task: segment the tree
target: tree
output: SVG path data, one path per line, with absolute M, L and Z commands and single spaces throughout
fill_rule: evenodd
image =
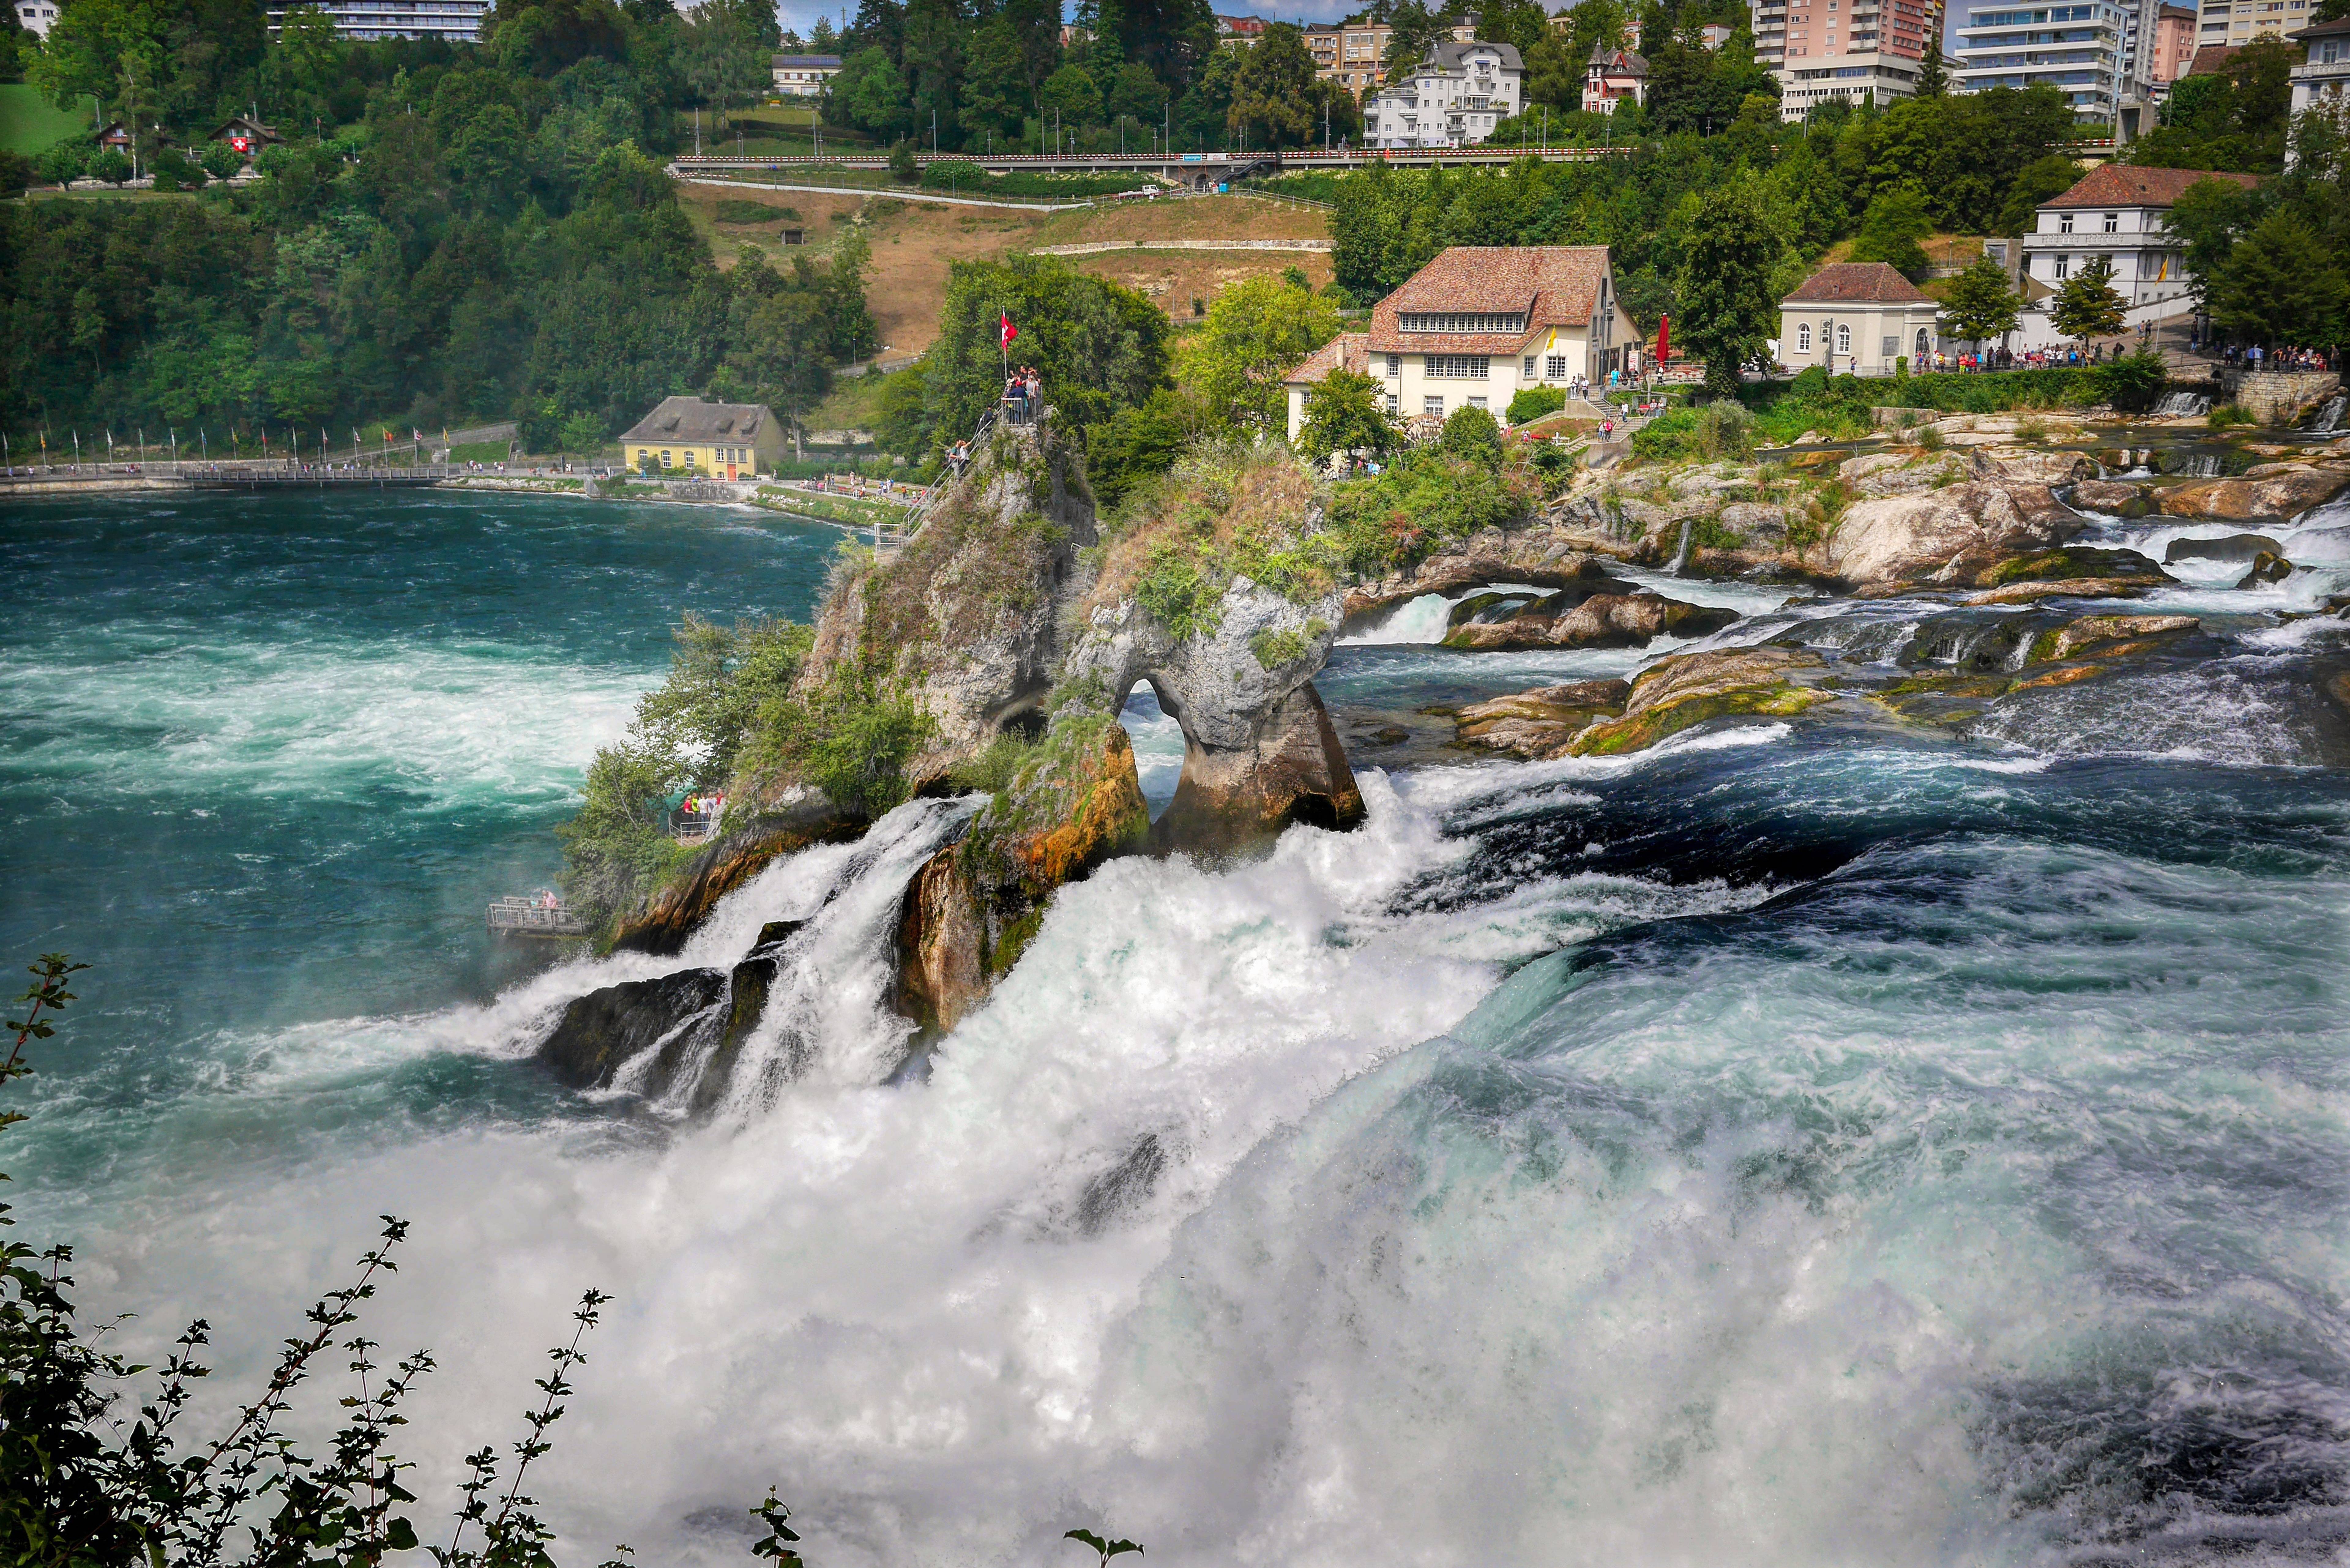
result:
M 1986 256 L 1969 267 L 1951 282 L 1944 305 L 1941 330 L 1951 336 L 1976 343 L 1979 347 L 1991 338 L 2002 337 L 2019 325 L 2022 296 L 2009 286 L 2004 269 Z
M 847 123 L 878 140 L 894 140 L 912 130 L 913 114 L 911 101 L 897 65 L 881 47 L 873 45 L 850 57 L 828 86 L 827 119 Z
M 118 148 L 105 147 L 99 149 L 88 161 L 88 170 L 90 177 L 119 187 L 132 177 L 133 166 L 130 158 Z
M 2128 307 L 2124 297 L 2111 285 L 2113 271 L 2110 260 L 2101 256 L 2063 282 L 2049 304 L 2050 321 L 2065 337 L 2074 338 L 2085 347 L 2092 337 L 2111 336 L 2123 330 Z
M 1500 425 L 1488 410 L 1464 405 L 1445 419 L 1439 443 L 1443 452 L 1492 468 L 1499 468 L 1504 452 Z
M 1321 119 L 1316 109 L 1315 69 L 1299 29 L 1291 24 L 1269 24 L 1257 42 L 1246 49 L 1234 74 L 1227 126 L 1252 150 L 1302 147 L 1318 139 Z
M 1008 141 L 1018 134 L 1032 99 L 1019 39 L 1007 13 L 999 12 L 975 33 L 966 60 L 967 70 L 959 118 L 966 136 L 975 140 L 989 136 Z
M 1205 327 L 1184 350 L 1185 379 L 1197 389 L 1211 417 L 1273 431 L 1286 421 L 1282 376 L 1337 334 L 1338 319 L 1334 303 L 1279 279 L 1258 277 L 1226 289 L 1209 309 Z
M 1042 85 L 1038 97 L 1040 115 L 1049 123 L 1057 118 L 1059 125 L 1074 130 L 1100 122 L 1103 103 L 1097 86 L 1087 71 L 1075 64 L 1060 66 Z
M 1676 291 L 1680 306 L 1677 335 L 1690 354 L 1705 361 L 1707 387 L 1717 395 L 1734 395 L 1742 381 L 1742 368 L 1760 354 L 1777 327 L 1777 301 L 1770 277 L 1786 246 L 1754 182 L 1745 178 L 1704 195 L 1691 222 Z
M 1940 29 L 1938 25 L 1928 38 L 1915 85 L 1915 97 L 1920 99 L 1938 99 L 1947 95 L 1949 79 L 1942 50 Z
M 2278 211 L 2266 217 L 2236 245 L 2210 283 L 2211 316 L 2216 326 L 2240 342 L 2329 348 L 2345 341 L 2344 308 L 2350 291 L 2335 253 L 2314 227 L 2292 211 Z
M 1168 381 L 1171 324 L 1164 312 L 1139 292 L 1083 274 L 1058 258 L 1015 254 L 1002 261 L 960 262 L 951 268 L 939 338 L 929 352 L 924 370 L 928 437 L 934 443 L 966 434 L 1003 394 L 1002 358 L 998 345 L 998 317 L 1007 314 L 1021 334 L 1011 348 L 1012 360 L 1035 365 L 1042 377 L 1045 399 L 1058 420 L 1080 429 L 1107 421 L 1118 408 L 1139 404 Z
M 2183 266 L 2203 315 L 2211 315 L 2214 286 L 2241 235 L 2250 231 L 2262 214 L 2263 193 L 2225 180 L 2205 179 L 2193 183 L 2177 198 L 2166 221 L 2167 233 L 2184 244 Z
M 244 156 L 224 141 L 207 142 L 198 154 L 197 161 L 207 175 L 215 180 L 229 180 L 241 171 L 244 164 Z
M 1382 456 L 1395 449 L 1401 436 L 1387 409 L 1382 384 L 1367 375 L 1338 369 L 1308 389 L 1304 399 L 1304 421 L 1296 442 L 1301 450 L 1317 462 L 1325 462 L 1334 453 L 1360 452 Z
M 1157 128 L 1168 101 L 1167 90 L 1145 65 L 1130 61 L 1119 67 L 1105 96 L 1105 112 L 1112 124 L 1128 119 L 1140 125 Z
M 88 171 L 89 155 L 88 150 L 78 144 L 69 141 L 56 144 L 40 153 L 35 161 L 36 170 L 45 182 L 61 186 L 84 176 Z
M 2003 235 L 2019 236 L 2031 232 L 2036 223 L 2036 208 L 2072 189 L 2082 179 L 2082 166 L 2062 153 L 2051 152 L 2033 161 L 2019 171 L 2012 183 L 1995 230 Z
M 1856 262 L 1883 262 L 1890 265 L 1914 282 L 1924 277 L 1929 263 L 1917 241 L 1932 232 L 1932 220 L 1928 213 L 1925 199 L 1916 189 L 1906 185 L 1881 192 L 1868 206 L 1852 248 L 1851 259 Z

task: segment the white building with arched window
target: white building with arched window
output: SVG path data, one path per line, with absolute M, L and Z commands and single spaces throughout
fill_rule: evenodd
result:
M 1897 360 L 1934 348 L 1939 304 L 1886 263 L 1840 263 L 1822 267 L 1783 301 L 1779 354 L 1783 362 L 1797 369 L 1818 364 L 1834 374 L 1891 375 Z

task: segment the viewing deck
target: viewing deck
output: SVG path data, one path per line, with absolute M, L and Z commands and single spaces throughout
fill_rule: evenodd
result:
M 565 906 L 546 907 L 532 898 L 510 896 L 494 901 L 487 908 L 487 922 L 490 932 L 495 936 L 551 939 L 588 936 L 590 928 L 585 918 Z

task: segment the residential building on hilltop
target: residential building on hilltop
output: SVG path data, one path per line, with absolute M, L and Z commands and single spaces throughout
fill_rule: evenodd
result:
M 2291 114 L 2295 117 L 2311 110 L 2321 110 L 2340 128 L 2350 129 L 2350 18 L 2315 24 L 2293 35 L 2293 39 L 2305 47 L 2305 60 L 2291 70 Z M 2286 167 L 2292 169 L 2298 159 L 2289 144 Z
M 315 8 L 326 12 L 341 36 L 365 40 L 394 38 L 435 38 L 452 43 L 478 43 L 481 26 L 490 9 L 490 0 L 315 0 Z M 267 6 L 270 30 L 274 36 L 280 30 L 288 5 L 274 0 Z
M 2198 47 L 2215 45 L 2242 46 L 2262 36 L 2283 36 L 2308 26 L 2314 7 L 2311 0 L 2201 0 Z
M 1531 386 L 1565 387 L 1579 378 L 1595 389 L 1604 389 L 1610 372 L 1637 370 L 1639 337 L 1615 289 L 1609 250 L 1606 246 L 1454 247 L 1444 250 L 1374 308 L 1369 330 L 1328 345 L 1285 378 L 1293 438 L 1303 422 L 1305 389 L 1341 367 L 1379 380 L 1389 412 L 1404 418 L 1441 418 L 1471 406 L 1502 415 L 1517 391 Z
M 57 17 L 59 0 L 16 0 L 15 10 L 19 24 L 24 30 L 44 38 Z
M 1613 114 L 1618 104 L 1627 99 L 1636 104 L 1644 104 L 1648 75 L 1648 65 L 1643 57 L 1628 50 L 1595 45 L 1587 63 L 1580 107 L 1586 112 Z
M 1890 376 L 1899 361 L 1933 349 L 1939 306 L 1887 263 L 1835 263 L 1820 268 L 1782 301 L 1779 360 L 1797 369 L 1819 365 L 1833 375 Z
M 2196 48 L 2198 13 L 2191 7 L 2162 3 L 2158 7 L 2147 78 L 2153 86 L 2165 87 L 2188 74 Z
M 709 402 L 697 397 L 670 397 L 620 438 L 625 465 L 639 472 L 668 472 L 733 480 L 772 471 L 781 459 L 784 435 L 780 423 L 766 406 Z
M 1231 16 L 1217 14 L 1215 19 L 1219 43 L 1253 44 L 1263 36 L 1266 24 L 1265 18 L 1247 15 Z
M 1523 70 L 1517 48 L 1508 44 L 1456 40 L 1436 45 L 1408 78 L 1381 89 L 1364 107 L 1366 145 L 1385 148 L 1437 148 L 1471 145 L 1483 141 L 1499 121 L 1518 112 Z
M 2136 16 L 2135 5 L 2113 0 L 2076 0 L 2065 5 L 2000 5 L 1969 11 L 1952 78 L 1960 91 L 1978 92 L 2001 88 L 2054 87 L 2063 94 L 2081 121 L 2111 126 L 2117 122 L 2125 98 L 2137 97 L 2131 31 Z
M 1918 74 L 1929 39 L 1941 32 L 1945 0 L 1750 0 L 1750 21 L 1757 62 L 1773 70 L 1781 86 L 1783 119 L 1800 120 L 1822 102 L 1842 99 L 1856 106 L 1872 100 L 1880 107 L 1915 95 Z
M 2257 176 L 2107 163 L 2095 169 L 2071 189 L 2037 208 L 2033 231 L 2022 237 L 2021 270 L 2028 299 L 2020 348 L 2051 347 L 2068 341 L 2046 320 L 2045 301 L 2055 289 L 2101 257 L 2112 264 L 2112 286 L 2128 304 L 2127 329 L 2183 315 L 2191 308 L 2192 275 L 2186 270 L 2183 242 L 2167 232 L 2168 213 L 2186 189 L 2205 179 L 2250 186 L 2258 183 Z
M 1393 28 L 1385 23 L 1326 24 L 1306 28 L 1305 41 L 1319 79 L 1334 80 L 1360 99 L 1382 86 L 1385 80 L 1384 57 Z
M 775 89 L 778 96 L 788 98 L 817 98 L 822 96 L 830 79 L 840 72 L 844 62 L 839 56 L 806 54 L 778 55 L 772 56 L 771 67 Z

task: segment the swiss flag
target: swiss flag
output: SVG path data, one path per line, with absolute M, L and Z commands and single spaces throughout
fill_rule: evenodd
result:
M 999 348 L 1008 348 L 1009 344 L 1018 336 L 1018 330 L 1010 320 L 1008 315 L 1000 312 L 999 322 Z

